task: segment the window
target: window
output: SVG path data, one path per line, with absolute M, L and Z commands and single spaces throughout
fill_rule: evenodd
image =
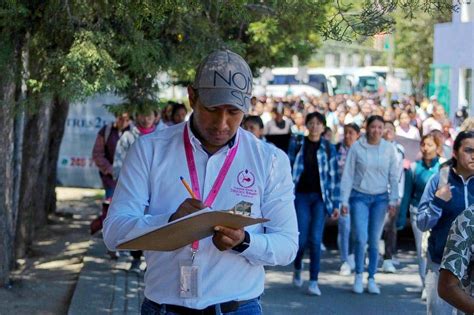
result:
M 461 22 L 473 22 L 474 20 L 474 1 L 470 0 L 462 0 L 461 3 Z

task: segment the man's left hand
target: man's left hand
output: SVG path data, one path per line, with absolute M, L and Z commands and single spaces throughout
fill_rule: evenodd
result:
M 220 226 L 216 226 L 214 229 L 213 244 L 221 251 L 223 251 L 231 249 L 237 245 L 243 242 L 245 235 L 244 228 L 238 229 L 234 229 L 226 227 Z

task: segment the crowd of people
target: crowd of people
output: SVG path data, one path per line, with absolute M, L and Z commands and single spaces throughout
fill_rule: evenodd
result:
M 367 292 L 380 295 L 380 289 L 375 281 L 380 253 L 378 246 L 380 238 L 384 239 L 385 246 L 381 271 L 389 273 L 397 272 L 394 259 L 396 252 L 397 231 L 405 227 L 408 217 L 414 236 L 422 290 L 421 298 L 427 301 L 428 314 L 450 314 L 452 306 L 440 299 L 437 292 L 440 264 L 451 224 L 460 213 L 474 203 L 474 175 L 473 156 L 461 158 L 467 149 L 468 156 L 474 147 L 474 118 L 468 118 L 454 126 L 442 106 L 435 98 L 425 99 L 419 104 L 411 97 L 384 107 L 374 94 L 370 97 L 339 95 L 331 97 L 307 98 L 292 97 L 276 99 L 270 98 L 253 99 L 253 113 L 244 122 L 244 128 L 252 132 L 263 141 L 271 142 L 288 153 L 293 170 L 296 197 L 295 204 L 298 219 L 300 248 L 294 264 L 294 285 L 300 288 L 303 284 L 301 277 L 301 257 L 306 247 L 310 250 L 310 274 L 308 294 L 321 295 L 317 282 L 325 216 L 339 217 L 338 228 L 338 246 L 341 260 L 340 275 L 349 275 L 355 271 L 353 291 L 360 294 L 364 291 L 362 274 L 365 268 L 365 251 L 368 257 L 368 270 Z M 439 182 L 440 170 L 447 175 L 444 184 Z M 328 143 L 333 143 L 335 150 L 326 148 Z M 331 161 L 333 157 L 336 164 L 336 172 Z M 328 180 L 336 181 L 328 185 Z M 301 159 L 295 162 L 295 156 Z
M 453 122 L 447 117 L 444 107 L 433 97 L 419 103 L 412 97 L 387 104 L 376 95 L 343 95 L 312 97 L 251 97 L 248 108 L 231 102 L 212 106 L 201 102 L 207 95 L 198 95 L 199 89 L 188 88 L 193 114 L 189 114 L 184 104 L 170 102 L 163 110 L 139 110 L 132 113 L 122 111 L 117 116 L 116 122 L 100 130 L 94 148 L 94 160 L 99 168 L 107 197 L 112 197 L 124 159 L 132 143 L 142 135 L 151 134 L 166 146 L 163 134 L 174 139 L 179 124 L 189 125 L 189 132 L 196 135 L 210 164 L 213 154 L 221 152 L 224 144 L 233 147 L 237 131 L 222 145 L 219 138 L 227 138 L 205 124 L 211 120 L 226 119 L 234 125 L 242 113 L 241 127 L 255 136 L 259 142 L 250 154 L 259 155 L 254 159 L 265 159 L 261 154 L 268 151 L 277 156 L 274 150 L 278 147 L 288 155 L 294 188 L 295 202 L 285 210 L 295 213 L 299 236 L 294 265 L 293 285 L 301 288 L 305 282 L 302 276 L 304 252 L 309 249 L 309 282 L 306 291 L 312 295 L 322 295 L 318 282 L 323 234 L 327 216 L 338 220 L 337 242 L 341 260 L 340 275 L 350 276 L 354 272 L 353 293 L 364 293 L 363 273 L 366 267 L 366 251 L 368 259 L 367 292 L 380 295 L 381 291 L 375 279 L 379 266 L 379 240 L 383 238 L 385 243 L 382 272 L 396 273 L 397 232 L 409 222 L 413 231 L 422 290 L 422 299 L 426 299 L 428 314 L 435 314 L 452 311 L 453 299 L 448 291 L 441 290 L 442 300 L 437 292 L 438 282 L 461 280 L 466 287 L 466 268 L 459 270 L 456 258 L 466 265 L 466 257 L 453 254 L 455 244 L 447 242 L 450 226 L 463 211 L 474 203 L 474 123 L 472 118 Z M 222 229 L 216 231 L 213 241 L 218 249 L 245 252 L 248 247 L 238 247 L 250 237 L 247 232 L 229 247 L 221 238 L 232 239 L 234 230 L 220 236 Z M 169 217 L 170 221 L 204 207 L 202 203 L 186 199 Z M 247 259 L 255 264 L 276 262 L 269 256 L 259 260 L 252 250 Z M 144 176 L 141 169 L 128 167 L 126 181 L 137 181 L 131 175 Z M 133 159 L 138 163 L 148 163 L 141 151 L 133 151 Z M 450 233 L 463 233 L 460 223 L 456 221 Z M 135 259 L 131 267 L 138 269 L 139 255 L 132 254 Z M 447 261 L 442 257 L 445 244 L 450 256 Z M 464 212 L 464 220 L 472 225 L 472 216 Z M 121 194 L 127 195 L 134 187 L 121 188 Z M 116 203 L 128 208 L 128 202 L 121 198 Z M 108 221 L 116 224 L 125 218 L 114 217 Z M 109 229 L 108 233 L 116 239 L 120 233 Z M 464 299 L 464 309 L 472 310 L 468 300 Z M 150 150 L 143 140 L 141 150 Z M 276 229 L 269 224 L 262 231 Z M 132 115 L 134 119 L 134 125 L 127 124 Z M 194 119 L 203 125 L 189 123 Z M 116 247 L 109 239 L 109 248 Z M 260 205 L 265 216 L 266 206 Z M 439 268 L 452 272 L 447 275 Z M 124 214 L 117 207 L 114 212 Z M 245 136 L 238 134 L 239 141 Z M 136 190 L 136 195 L 145 198 Z M 251 145 L 245 144 L 248 151 Z

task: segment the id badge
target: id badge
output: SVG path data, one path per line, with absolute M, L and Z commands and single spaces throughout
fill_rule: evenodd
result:
M 195 298 L 199 297 L 199 279 L 200 273 L 199 266 L 193 265 L 191 260 L 180 261 L 180 298 Z

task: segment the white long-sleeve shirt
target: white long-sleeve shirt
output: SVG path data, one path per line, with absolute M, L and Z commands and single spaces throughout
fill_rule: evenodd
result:
M 125 159 L 127 153 L 129 149 L 136 139 L 141 136 L 140 130 L 135 126 L 131 126 L 131 129 L 125 132 L 119 139 L 117 143 L 116 150 L 114 155 L 113 168 L 113 176 L 116 181 L 119 176 L 121 168 Z M 160 120 L 158 124 L 157 124 L 155 128 L 154 133 L 159 132 L 167 128 L 167 126 Z
M 253 203 L 252 216 L 268 218 L 269 222 L 244 228 L 250 235 L 250 247 L 241 253 L 231 250 L 221 252 L 213 245 L 211 237 L 201 240 L 195 260 L 201 271 L 200 277 L 201 297 L 185 299 L 179 297 L 180 274 L 179 261 L 191 258 L 190 245 L 171 252 L 144 251 L 147 264 L 145 278 L 145 296 L 152 301 L 200 309 L 213 304 L 234 300 L 247 300 L 261 295 L 264 288 L 264 265 L 287 265 L 294 259 L 298 248 L 298 232 L 294 204 L 293 186 L 288 159 L 284 152 L 259 140 L 249 133 L 239 128 L 236 139 L 239 143 L 238 151 L 213 205 L 213 209 L 229 209 L 242 200 Z M 182 123 L 168 128 L 160 132 L 140 137 L 132 146 L 127 154 L 107 217 L 104 223 L 104 240 L 109 249 L 115 250 L 118 243 L 130 232 L 134 233 L 165 224 L 180 205 L 189 195 L 178 177 L 182 176 L 190 183 L 183 142 L 183 128 L 188 128 L 196 165 L 202 198 L 206 199 L 230 148 L 225 146 L 211 156 L 206 153 L 197 138 L 193 135 L 188 123 Z M 144 208 L 149 209 L 145 215 Z M 244 173 L 246 181 L 242 180 Z

